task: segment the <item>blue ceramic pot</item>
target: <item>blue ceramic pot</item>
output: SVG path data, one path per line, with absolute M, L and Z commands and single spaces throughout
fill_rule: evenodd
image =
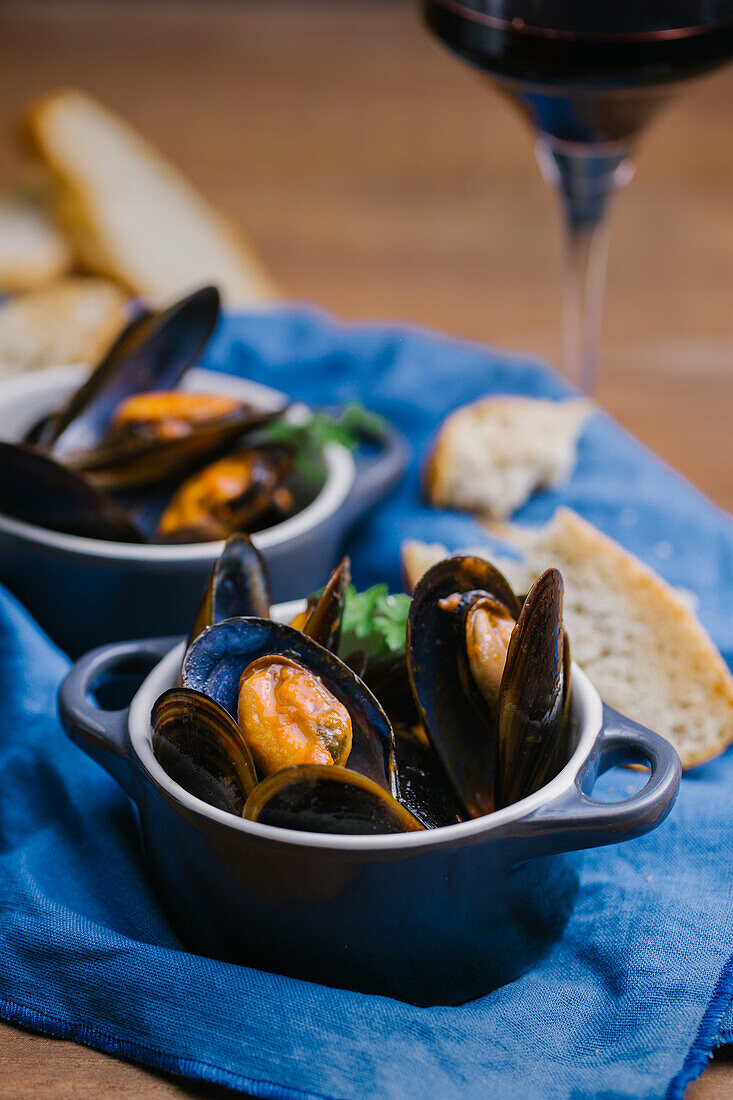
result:
M 59 646 L 74 657 L 101 643 L 115 639 L 187 633 L 211 568 L 223 549 L 223 542 L 182 545 L 142 545 L 104 541 L 61 534 L 0 514 L 0 581 L 16 595 Z M 254 535 L 252 539 L 267 561 L 275 600 L 288 600 L 318 588 L 339 557 L 349 528 L 394 487 L 405 470 L 410 452 L 406 440 L 394 429 L 389 430 L 380 452 L 356 461 L 348 449 L 334 444 L 323 449 L 325 480 L 316 495 L 303 509 L 281 523 Z M 24 374 L 0 385 L 0 438 L 17 440 L 44 415 L 59 407 L 86 374 L 83 368 L 65 367 Z M 287 398 L 276 390 L 223 373 L 194 369 L 186 375 L 185 388 L 228 394 L 270 408 L 280 408 Z
M 576 749 L 563 771 L 539 792 L 492 815 L 437 830 L 385 836 L 339 836 L 290 831 L 242 820 L 199 801 L 167 777 L 152 751 L 150 713 L 156 697 L 175 682 L 184 646 L 173 638 L 104 646 L 81 659 L 70 672 L 60 691 L 60 712 L 67 733 L 120 783 L 137 807 L 141 836 L 152 882 L 182 942 L 194 952 L 340 987 L 384 994 L 419 1004 L 458 1003 L 484 994 L 528 970 L 561 934 L 577 896 L 581 849 L 627 840 L 659 826 L 674 804 L 680 777 L 680 759 L 667 741 L 606 707 L 582 671 L 573 665 L 572 711 Z M 618 763 L 648 763 L 651 777 L 640 792 L 618 803 L 597 802 L 590 796 L 597 775 Z M 89 698 L 95 684 L 116 673 L 139 670 L 154 664 L 128 709 L 104 712 Z

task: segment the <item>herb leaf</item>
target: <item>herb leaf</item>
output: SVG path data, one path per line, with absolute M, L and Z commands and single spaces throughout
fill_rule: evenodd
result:
M 351 402 L 336 416 L 320 411 L 313 412 L 302 422 L 292 422 L 280 417 L 270 422 L 264 429 L 264 433 L 270 440 L 292 446 L 296 453 L 296 464 L 301 458 L 310 466 L 328 444 L 337 443 L 353 450 L 365 439 L 380 440 L 385 435 L 385 422 L 381 417 L 357 404 Z
M 385 584 L 378 584 L 360 593 L 352 586 L 348 588 L 344 608 L 340 652 L 345 655 L 357 649 L 362 649 L 368 658 L 392 655 L 404 652 L 406 640 L 407 619 L 410 605 L 410 597 L 404 594 L 390 594 Z

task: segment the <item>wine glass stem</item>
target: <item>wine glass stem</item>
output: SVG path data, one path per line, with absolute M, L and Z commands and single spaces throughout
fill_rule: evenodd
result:
M 563 352 L 563 369 L 570 381 L 589 394 L 596 393 L 600 353 L 601 331 L 609 236 L 609 200 L 616 190 L 630 179 L 633 172 L 624 151 L 602 149 L 578 150 L 576 146 L 559 148 L 540 138 L 537 147 L 537 158 L 544 176 L 556 189 L 560 198 L 567 239 Z
M 563 370 L 567 377 L 587 394 L 593 395 L 597 391 L 605 284 L 609 238 L 609 221 L 605 218 L 592 226 L 580 226 L 567 222 L 567 248 L 563 311 Z

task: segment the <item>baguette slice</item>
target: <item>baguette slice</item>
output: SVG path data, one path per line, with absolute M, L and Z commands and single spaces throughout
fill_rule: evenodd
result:
M 571 510 L 562 507 L 546 527 L 535 529 L 506 524 L 495 531 L 524 555 L 520 561 L 491 553 L 491 558 L 518 592 L 526 592 L 540 573 L 549 566 L 559 567 L 565 582 L 564 618 L 573 657 L 589 676 L 603 698 L 614 708 L 665 736 L 677 750 L 686 769 L 720 754 L 733 740 L 733 676 L 685 600 L 645 564 Z M 403 562 L 408 581 L 413 586 L 425 570 L 448 553 L 444 546 L 410 542 L 403 544 Z M 487 556 L 486 547 L 476 553 Z
M 0 293 L 12 293 L 33 289 L 63 275 L 71 266 L 71 250 L 40 205 L 29 201 L 8 198 L 0 202 Z
M 26 119 L 32 145 L 57 184 L 57 216 L 60 227 L 71 242 L 79 263 L 88 270 L 120 281 L 132 294 L 155 301 L 175 299 L 204 284 L 216 284 L 229 306 L 253 306 L 276 298 L 274 286 L 265 274 L 248 243 L 203 198 L 182 174 L 120 117 L 80 91 L 64 90 L 47 95 L 31 105 Z
M 424 470 L 426 496 L 432 505 L 475 512 L 488 518 L 506 519 L 538 490 L 562 484 L 575 466 L 577 441 L 585 421 L 596 408 L 587 398 L 556 401 L 512 396 L 487 397 L 460 408 L 448 416 L 441 427 Z
M 0 377 L 47 366 L 83 363 L 91 366 L 97 363 L 126 322 L 128 297 L 120 287 L 105 280 L 80 277 L 69 277 L 9 299 L 0 305 Z

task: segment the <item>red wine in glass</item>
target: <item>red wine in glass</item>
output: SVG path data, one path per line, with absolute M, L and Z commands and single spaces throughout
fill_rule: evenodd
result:
M 570 253 L 565 338 L 565 370 L 584 390 L 594 391 L 596 383 L 607 237 L 605 215 L 611 194 L 631 173 L 628 157 L 639 131 L 682 82 L 710 71 L 733 58 L 733 0 L 423 0 L 425 21 L 434 34 L 454 52 L 486 74 L 526 115 L 538 134 L 538 156 L 544 175 L 558 186 L 569 232 Z

